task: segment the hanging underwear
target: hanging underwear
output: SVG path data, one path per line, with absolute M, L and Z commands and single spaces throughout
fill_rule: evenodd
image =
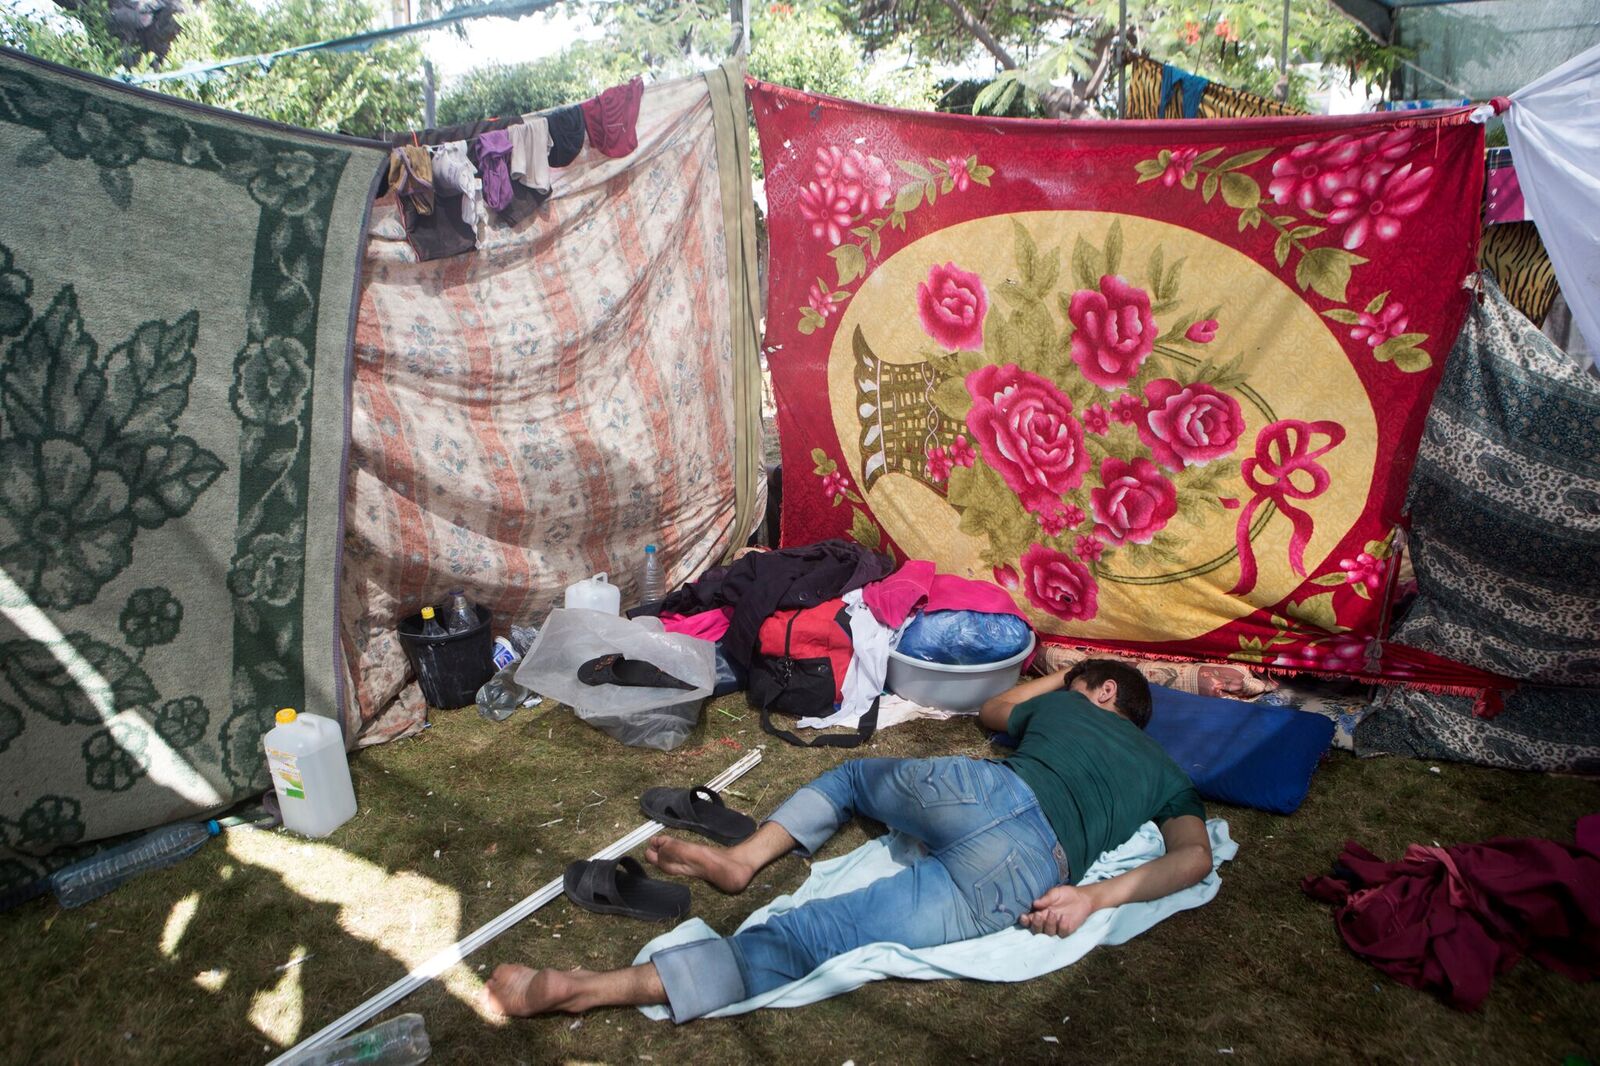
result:
M 484 201 L 490 210 L 501 213 L 511 204 L 513 193 L 509 164 L 512 147 L 510 136 L 503 130 L 491 130 L 471 139 L 471 151 L 482 184 Z
M 549 112 L 545 115 L 551 142 L 549 162 L 552 167 L 566 167 L 572 163 L 584 146 L 586 130 L 585 116 L 582 105 L 575 104 Z
M 407 215 L 431 215 L 434 209 L 435 196 L 431 158 L 426 148 L 413 145 L 405 145 L 393 149 L 390 157 L 388 183 Z
M 636 77 L 626 84 L 606 89 L 600 95 L 581 104 L 589 141 L 602 154 L 614 158 L 626 156 L 637 148 L 637 122 L 643 87 L 642 78 Z
M 457 196 L 461 198 L 460 217 L 465 224 L 475 228 L 478 220 L 477 201 L 480 194 L 477 174 L 469 158 L 465 141 L 455 141 L 433 147 L 433 171 L 436 191 L 442 201 L 445 196 Z
M 550 140 L 547 122 L 542 115 L 524 115 L 522 123 L 506 128 L 511 141 L 510 172 L 512 178 L 529 188 L 548 195 L 551 187 L 549 160 Z
M 572 103 L 570 107 L 560 107 L 544 115 L 544 122 L 550 126 L 550 166 L 569 166 L 584 148 L 584 106 Z

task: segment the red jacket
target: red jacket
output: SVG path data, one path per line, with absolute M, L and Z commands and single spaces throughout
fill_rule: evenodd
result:
M 1543 839 L 1503 838 L 1446 848 L 1410 845 L 1401 861 L 1386 864 L 1355 842 L 1347 842 L 1331 876 L 1308 876 L 1301 884 L 1306 894 L 1335 905 L 1335 925 L 1349 949 L 1406 985 L 1439 992 L 1451 1005 L 1464 1010 L 1475 1010 L 1489 994 L 1494 977 L 1525 956 L 1580 982 L 1600 975 L 1600 853 Z M 1600 831 L 1600 815 L 1591 815 L 1579 822 L 1578 841 L 1588 845 Z

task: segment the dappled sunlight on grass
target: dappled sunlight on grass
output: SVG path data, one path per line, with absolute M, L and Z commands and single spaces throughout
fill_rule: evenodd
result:
M 257 993 L 252 999 L 248 1018 L 258 1031 L 281 1047 L 286 1047 L 294 1043 L 300 1033 L 304 1012 L 304 998 L 301 983 L 301 965 L 307 958 L 305 946 L 297 946 L 283 968 L 284 974 L 276 987 Z
M 184 935 L 199 906 L 200 892 L 192 892 L 174 904 L 169 913 L 160 942 L 160 951 L 163 956 L 170 959 L 175 956 Z
M 461 896 L 456 890 L 413 871 L 390 872 L 367 860 L 328 843 L 302 839 L 284 832 L 231 833 L 227 839 L 228 853 L 241 862 L 269 870 L 280 878 L 286 887 L 307 901 L 338 906 L 338 925 L 346 934 L 399 961 L 409 972 L 452 943 L 465 931 L 461 926 Z M 504 1020 L 481 1007 L 482 979 L 467 966 L 458 963 L 439 978 L 446 990 L 488 1022 L 504 1025 Z M 303 962 L 336 967 L 338 959 L 316 960 L 308 956 Z M 296 1032 L 301 1022 L 298 999 L 294 1005 Z M 269 1032 L 256 1018 L 253 1007 L 252 1019 L 263 1032 Z M 265 996 L 271 1002 L 279 1002 L 277 991 Z M 302 967 L 290 959 L 291 973 Z M 321 1006 L 318 1017 L 327 1014 L 327 1005 Z

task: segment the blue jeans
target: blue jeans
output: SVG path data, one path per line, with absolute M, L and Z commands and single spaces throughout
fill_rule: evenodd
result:
M 798 979 L 829 959 L 869 943 L 889 942 L 917 948 L 974 938 L 1014 925 L 1050 887 L 1068 880 L 1066 857 L 1032 790 L 1004 764 L 960 757 L 907 760 L 874 758 L 848 761 L 820 776 L 785 802 L 770 818 L 796 839 L 801 854 L 813 854 L 852 814 L 863 814 L 925 843 L 930 854 L 897 873 L 849 893 L 808 902 L 726 939 L 706 940 L 665 949 L 651 956 L 666 991 L 673 1019 L 680 1023 Z

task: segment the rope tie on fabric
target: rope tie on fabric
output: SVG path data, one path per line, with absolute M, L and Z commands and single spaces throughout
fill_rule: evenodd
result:
M 1319 497 L 1332 483 L 1329 473 L 1317 460 L 1344 441 L 1345 427 L 1333 421 L 1308 422 L 1289 418 L 1267 426 L 1257 437 L 1255 455 L 1241 462 L 1241 474 L 1254 493 L 1243 509 L 1236 527 L 1236 544 L 1240 561 L 1240 578 L 1229 594 L 1240 595 L 1253 590 L 1258 573 L 1250 536 L 1250 523 L 1259 505 L 1269 500 L 1292 522 L 1293 532 L 1289 546 L 1289 563 L 1296 576 L 1305 577 L 1304 552 L 1315 528 L 1311 516 L 1288 502 Z M 1311 441 L 1317 433 L 1329 438 L 1320 448 L 1311 449 Z M 1294 475 L 1304 472 L 1311 480 L 1308 488 L 1295 483 Z

